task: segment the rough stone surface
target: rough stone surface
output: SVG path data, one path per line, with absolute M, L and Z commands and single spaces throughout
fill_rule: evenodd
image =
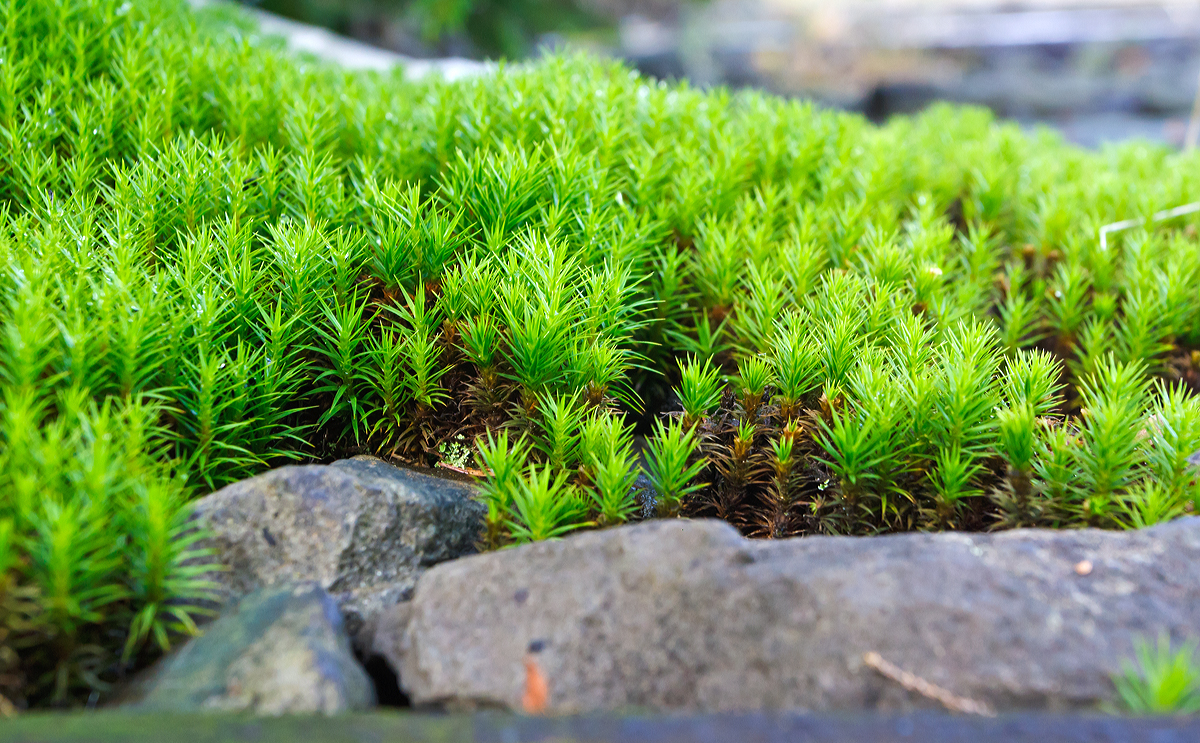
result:
M 333 596 L 346 616 L 348 630 L 354 635 L 368 616 L 409 596 L 419 573 L 427 567 L 474 551 L 484 512 L 470 485 L 401 469 L 374 458 L 358 457 L 328 465 L 286 466 L 231 485 L 198 501 L 194 517 L 211 528 L 219 560 L 230 569 L 216 576 L 232 600 L 259 587 L 283 582 L 315 581 Z
M 816 537 L 751 543 L 720 521 L 659 521 L 482 555 L 438 566 L 421 577 L 411 604 L 380 616 L 373 637 L 374 648 L 398 670 L 402 686 L 415 704 L 498 704 L 520 709 L 526 673 L 523 663 L 531 649 L 549 684 L 549 711 L 557 713 L 628 709 L 719 711 L 771 709 L 852 710 L 937 706 L 863 665 L 867 651 L 954 693 L 1005 709 L 1087 709 L 1113 697 L 1110 676 L 1133 653 L 1132 638 L 1168 630 L 1177 640 L 1200 633 L 1200 518 L 1190 518 L 1138 532 L 1028 530 L 994 534 L 910 534 L 874 538 Z
M 266 715 L 306 713 L 330 714 L 366 709 L 374 705 L 374 689 L 368 676 L 355 659 L 336 604 L 315 582 L 264 587 L 244 597 L 205 630 L 155 667 L 131 696 L 138 699 L 129 706 L 144 712 L 243 711 Z

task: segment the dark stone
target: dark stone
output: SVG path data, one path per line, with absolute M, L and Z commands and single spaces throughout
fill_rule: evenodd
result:
M 353 636 L 369 615 L 409 597 L 419 572 L 430 566 L 474 551 L 485 510 L 471 485 L 404 470 L 370 457 L 358 457 L 328 465 L 286 466 L 229 486 L 198 501 L 194 516 L 212 530 L 218 560 L 230 569 L 215 576 L 231 600 L 263 586 L 284 582 L 316 581 L 333 596 L 346 615 L 347 627 Z
M 331 714 L 371 708 L 376 700 L 370 678 L 353 656 L 339 610 L 327 593 L 314 583 L 278 585 L 249 593 L 200 634 L 158 664 L 127 693 L 128 707 L 147 712 L 243 711 L 266 715 L 306 713 Z

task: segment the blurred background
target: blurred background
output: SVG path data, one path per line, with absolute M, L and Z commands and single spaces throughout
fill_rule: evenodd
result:
M 982 104 L 1025 125 L 1048 124 L 1061 130 L 1070 140 L 1089 146 L 1134 136 L 1183 146 L 1200 76 L 1200 0 L 268 0 L 243 0 L 261 10 L 322 27 L 407 56 L 525 60 L 548 49 L 581 48 L 624 59 L 647 74 L 666 79 L 686 78 L 700 85 L 753 86 L 860 112 L 879 122 L 894 114 L 915 112 L 937 100 Z

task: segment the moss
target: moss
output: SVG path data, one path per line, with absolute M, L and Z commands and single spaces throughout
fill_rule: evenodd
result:
M 636 514 L 634 430 L 649 432 L 650 471 L 663 514 L 718 515 L 760 536 L 1026 525 L 1136 527 L 1190 511 L 1198 488 L 1187 457 L 1200 448 L 1200 304 L 1196 217 L 1183 215 L 1098 239 L 1099 227 L 1196 200 L 1199 157 L 1137 143 L 1086 153 L 1044 132 L 1028 135 L 978 109 L 941 107 L 876 128 L 860 118 L 754 92 L 704 91 L 647 80 L 614 63 L 564 56 L 455 83 L 346 72 L 294 56 L 220 13 L 197 15 L 174 0 L 0 0 L 0 542 L 5 693 L 20 703 L 76 704 L 195 630 L 193 609 L 208 594 L 186 519 L 189 499 L 281 463 L 371 452 L 424 466 L 437 463 L 444 441 L 473 440 L 487 483 L 489 548 L 627 520 Z M 684 415 L 657 410 L 676 386 Z

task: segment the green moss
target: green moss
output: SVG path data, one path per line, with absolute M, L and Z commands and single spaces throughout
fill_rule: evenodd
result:
M 281 463 L 369 451 L 427 465 L 452 454 L 445 441 L 475 440 L 489 509 L 484 545 L 495 547 L 635 517 L 633 426 L 651 431 L 649 469 L 663 513 L 727 518 L 748 533 L 770 536 L 1023 525 L 1129 527 L 1171 518 L 1194 507 L 1200 412 L 1200 259 L 1193 215 L 1098 238 L 1099 227 L 1200 199 L 1200 157 L 1137 143 L 1086 153 L 1044 132 L 1028 135 L 978 109 L 942 107 L 877 128 L 859 118 L 753 92 L 703 91 L 646 80 L 617 64 L 564 56 L 455 83 L 346 72 L 296 57 L 222 15 L 196 14 L 169 0 L 0 0 L 0 555 L 3 694 L 35 703 L 76 703 L 193 630 L 191 604 L 208 592 L 186 523 L 189 499 Z M 678 387 L 686 420 L 651 423 L 670 386 Z
M 1162 632 L 1153 646 L 1144 636 L 1135 641 L 1137 666 L 1127 660 L 1122 663 L 1122 673 L 1112 676 L 1120 703 L 1120 712 L 1136 715 L 1195 714 L 1200 708 L 1200 671 L 1193 659 L 1195 644 L 1187 644 L 1173 651 L 1169 636 Z

